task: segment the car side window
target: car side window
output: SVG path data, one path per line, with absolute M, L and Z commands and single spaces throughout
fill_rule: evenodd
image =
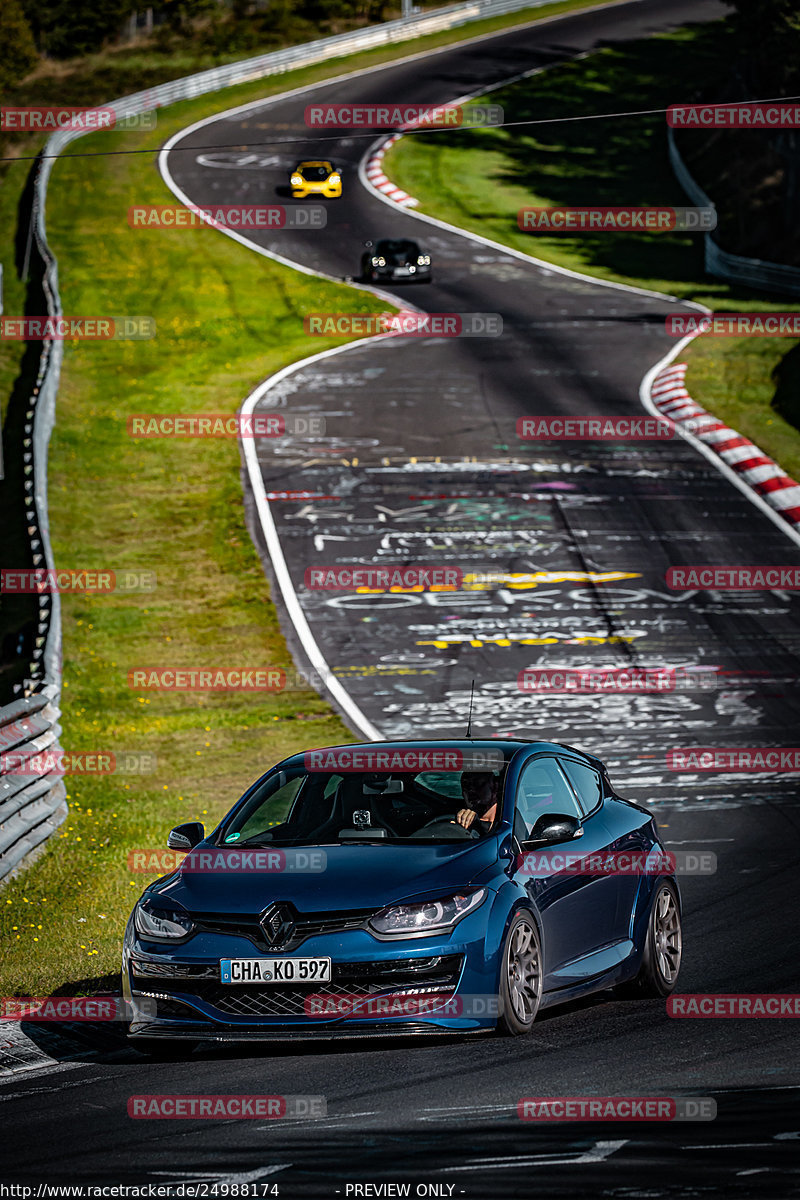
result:
M 519 807 L 515 808 L 514 818 L 513 833 L 518 842 L 521 843 L 527 839 L 529 831 L 527 824 L 520 811 Z
M 573 785 L 585 813 L 591 812 L 598 804 L 602 796 L 602 783 L 599 773 L 587 765 L 579 763 L 573 760 L 561 759 L 560 763 Z
M 556 759 L 552 757 L 539 757 L 524 765 L 517 785 L 516 810 L 525 826 L 525 837 L 529 836 L 533 827 L 541 816 L 551 814 L 566 814 L 581 819 L 584 815 L 569 784 Z M 518 826 L 515 814 L 515 833 Z

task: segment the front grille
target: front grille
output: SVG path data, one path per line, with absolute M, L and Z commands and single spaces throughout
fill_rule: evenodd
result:
M 321 994 L 339 999 L 353 999 L 367 995 L 374 995 L 384 990 L 382 986 L 375 984 L 349 985 L 329 983 L 310 988 L 267 988 L 229 987 L 222 985 L 213 989 L 209 988 L 203 999 L 218 1011 L 233 1016 L 246 1017 L 307 1017 L 306 1002 L 310 996 Z
M 158 1015 L 167 1015 L 172 1003 L 199 1002 L 227 1016 L 264 1018 L 305 1017 L 311 1015 L 305 1010 L 308 997 L 322 995 L 336 999 L 349 999 L 386 994 L 418 994 L 447 993 L 454 991 L 460 976 L 463 959 L 459 954 L 418 960 L 346 964 L 333 964 L 333 981 L 283 987 L 272 987 L 255 984 L 225 985 L 207 978 L 164 980 L 161 986 L 167 985 L 176 993 L 174 1001 L 158 1000 Z M 181 1007 L 181 1016 L 188 1012 Z
M 203 964 L 177 963 L 170 961 L 141 960 L 131 959 L 131 966 L 134 976 L 141 979 L 165 979 L 202 978 L 219 979 L 219 964 Z
M 299 913 L 291 905 L 285 904 L 293 920 L 293 930 L 291 936 L 280 941 L 268 940 L 260 921 L 263 914 L 239 914 L 195 913 L 193 917 L 198 931 L 247 937 L 262 953 L 274 950 L 284 952 L 293 950 L 313 936 L 342 933 L 363 927 L 368 919 L 380 910 L 374 908 L 363 910 L 349 910 L 341 912 L 309 913 Z

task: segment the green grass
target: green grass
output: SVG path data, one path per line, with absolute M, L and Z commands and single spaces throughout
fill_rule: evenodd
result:
M 786 338 L 712 338 L 704 336 L 693 341 L 688 353 L 687 388 L 694 399 L 741 434 L 754 442 L 771 457 L 775 459 L 792 479 L 800 480 L 800 380 L 797 369 L 798 343 Z M 779 404 L 785 394 L 787 406 L 781 411 Z M 782 308 L 788 312 L 792 305 L 762 306 Z
M 701 303 L 717 311 L 787 311 L 796 306 L 782 298 L 745 291 L 704 276 L 701 239 L 687 234 L 640 234 L 544 235 L 522 232 L 516 218 L 522 206 L 641 205 L 664 206 L 688 204 L 668 165 L 664 115 L 564 123 L 560 117 L 663 108 L 685 93 L 685 78 L 703 79 L 710 93 L 727 72 L 730 51 L 726 25 L 683 30 L 596 53 L 589 58 L 559 66 L 481 98 L 477 103 L 500 103 L 504 107 L 506 127 L 418 134 L 401 139 L 383 160 L 388 177 L 420 201 L 419 210 L 549 262 L 596 277 L 650 289 Z M 698 402 L 754 440 L 796 478 L 800 477 L 800 415 L 796 398 L 797 358 L 787 361 L 797 343 L 785 338 L 701 338 L 688 348 L 688 388 Z M 524 127 L 511 122 L 552 120 L 551 124 Z M 777 378 L 784 380 L 775 405 Z

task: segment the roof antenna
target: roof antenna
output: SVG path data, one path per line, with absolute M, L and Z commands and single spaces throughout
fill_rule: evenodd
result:
M 473 677 L 471 688 L 470 703 L 469 708 L 468 723 L 466 735 L 467 738 L 471 738 L 472 734 L 471 729 L 473 705 L 474 693 L 474 679 Z

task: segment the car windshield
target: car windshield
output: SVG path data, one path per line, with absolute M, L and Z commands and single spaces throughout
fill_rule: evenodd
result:
M 330 163 L 323 163 L 305 164 L 298 166 L 297 173 L 310 181 L 321 181 L 327 179 L 332 172 L 332 168 Z
M 376 247 L 378 255 L 385 258 L 392 265 L 401 265 L 408 261 L 415 261 L 420 253 L 418 245 L 414 242 L 409 240 L 381 240 Z
M 355 773 L 309 772 L 300 765 L 269 774 L 221 829 L 222 844 L 270 844 L 292 846 L 317 846 L 351 842 L 464 842 L 488 835 L 499 822 L 504 770 L 463 772 L 425 771 L 414 773 L 371 772 Z M 456 815 L 466 807 L 476 814 L 467 830 L 456 822 Z

